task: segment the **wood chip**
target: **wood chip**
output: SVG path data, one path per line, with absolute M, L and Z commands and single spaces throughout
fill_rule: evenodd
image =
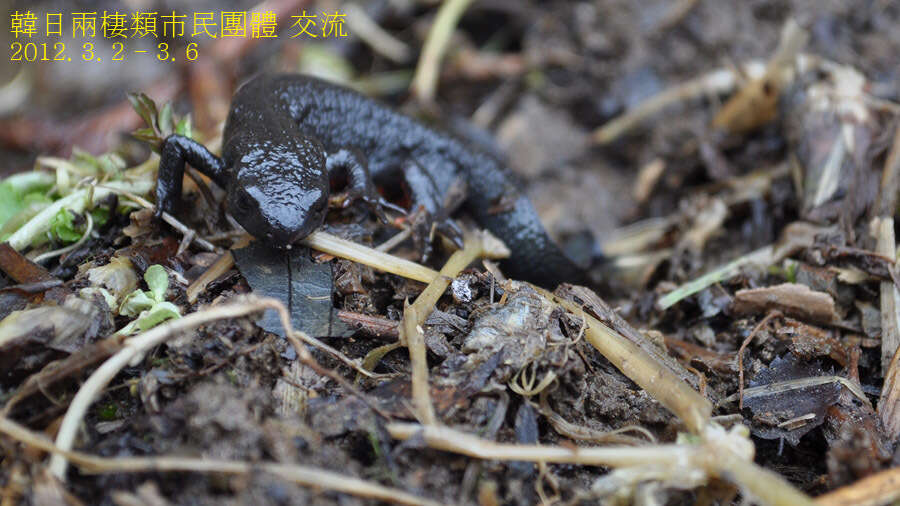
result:
M 841 320 L 836 311 L 834 300 L 829 294 L 812 290 L 803 284 L 785 283 L 779 285 L 761 288 L 739 290 L 735 295 L 732 309 L 736 314 L 743 315 L 764 313 L 774 309 L 786 314 L 802 319 L 826 323 L 834 323 Z

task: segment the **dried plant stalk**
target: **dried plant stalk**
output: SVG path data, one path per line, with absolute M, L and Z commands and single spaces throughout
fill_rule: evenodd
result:
M 548 299 L 563 307 L 576 316 L 585 318 L 587 322 L 585 337 L 598 351 L 623 373 L 644 389 L 653 397 L 682 420 L 690 431 L 699 435 L 709 423 L 712 410 L 711 403 L 683 381 L 665 365 L 660 363 L 623 336 L 617 333 L 592 316 L 584 313 L 578 305 L 537 287 L 532 287 Z
M 625 447 L 621 446 L 580 448 L 534 444 L 526 445 L 498 443 L 446 427 L 399 423 L 391 423 L 386 427 L 391 436 L 397 439 L 421 438 L 428 447 L 476 458 L 490 460 L 565 463 L 638 469 L 661 466 L 672 471 L 671 479 L 683 480 L 688 476 L 698 482 L 710 477 L 723 478 L 738 484 L 747 494 L 763 503 L 778 506 L 813 506 L 813 501 L 774 472 L 761 468 L 752 462 L 754 449 L 746 434 L 746 428 L 740 427 L 728 432 L 714 424 L 707 427 L 700 444 L 674 444 L 639 447 Z M 652 479 L 660 479 L 655 474 Z
M 393 503 L 411 505 L 434 505 L 439 504 L 411 494 L 402 490 L 388 487 L 351 476 L 308 466 L 266 462 L 256 463 L 240 461 L 178 457 L 144 457 L 106 458 L 61 449 L 43 435 L 34 432 L 4 417 L 0 417 L 0 432 L 26 445 L 46 451 L 73 462 L 85 473 L 166 472 L 180 471 L 237 474 L 247 475 L 261 471 L 273 474 L 302 486 L 318 489 L 325 489 Z
M 316 231 L 300 242 L 304 245 L 316 250 L 366 265 L 382 271 L 423 282 L 428 284 L 438 275 L 437 271 L 413 262 L 338 237 L 321 231 Z
M 422 326 L 433 310 L 438 300 L 447 288 L 454 277 L 476 259 L 483 257 L 496 259 L 508 257 L 510 252 L 500 241 L 484 231 L 466 235 L 463 249 L 454 252 L 440 272 L 420 294 L 413 304 L 406 304 L 400 330 L 401 342 L 405 342 L 409 349 L 412 372 L 412 393 L 418 416 L 422 422 L 429 425 L 437 422 L 431 400 L 424 337 Z

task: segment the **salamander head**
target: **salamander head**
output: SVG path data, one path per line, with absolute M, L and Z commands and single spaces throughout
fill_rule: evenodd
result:
M 275 247 L 283 248 L 307 236 L 323 224 L 327 208 L 329 193 L 329 179 L 325 170 L 323 155 L 302 150 L 298 151 L 296 146 L 267 146 L 250 150 L 237 160 L 232 171 L 232 178 L 227 198 L 228 211 L 249 233 Z

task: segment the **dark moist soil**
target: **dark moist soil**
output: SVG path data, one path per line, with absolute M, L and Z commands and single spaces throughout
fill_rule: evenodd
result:
M 714 415 L 742 415 L 756 446 L 756 461 L 810 494 L 823 493 L 894 465 L 894 447 L 871 408 L 839 387 L 795 391 L 779 398 L 745 400 L 743 411 L 725 398 L 738 393 L 737 351 L 771 308 L 734 309 L 737 290 L 797 282 L 834 298 L 840 325 L 780 312 L 761 325 L 743 357 L 745 388 L 809 376 L 833 375 L 857 379 L 873 405 L 882 385 L 878 278 L 852 283 L 835 279 L 833 267 L 852 267 L 878 275 L 878 262 L 854 250 L 875 250 L 867 221 L 896 121 L 880 114 L 859 172 L 864 183 L 847 186 L 841 198 L 858 203 L 854 213 L 824 213 L 818 222 L 837 227 L 791 257 L 799 266 L 745 270 L 662 311 L 655 304 L 659 296 L 725 262 L 777 241 L 787 225 L 807 216 L 789 171 L 783 171 L 753 197 L 734 205 L 701 248 L 686 247 L 683 238 L 737 179 L 756 171 L 773 172 L 797 154 L 787 110 L 755 132 L 722 136 L 708 126 L 726 96 L 708 95 L 667 108 L 610 145 L 599 147 L 590 142 L 591 131 L 655 94 L 719 68 L 772 55 L 784 21 L 792 16 L 811 33 L 805 51 L 856 69 L 869 80 L 868 93 L 897 102 L 900 5 L 882 1 L 699 1 L 681 18 L 666 24 L 673 1 L 476 2 L 462 19 L 440 82 L 436 108 L 415 108 L 404 88 L 388 90 L 381 98 L 415 115 L 431 118 L 506 158 L 522 179 L 551 234 L 576 258 L 589 259 L 619 227 L 651 218 L 672 218 L 674 224 L 644 252 L 671 251 L 642 273 L 625 272 L 614 254 L 594 263 L 595 291 L 621 316 L 665 346 L 717 406 Z M 542 471 L 530 463 L 481 461 L 425 448 L 421 441 L 398 442 L 386 434 L 385 419 L 340 385 L 301 364 L 286 340 L 240 318 L 207 325 L 155 350 L 138 365 L 124 369 L 91 408 L 79 438 L 79 450 L 106 457 L 169 455 L 300 464 L 344 473 L 415 493 L 442 503 L 525 504 L 590 497 L 591 486 L 607 469 L 551 464 Z M 441 423 L 499 442 L 574 444 L 548 417 L 550 411 L 569 422 L 598 432 L 638 425 L 662 442 L 672 442 L 685 426 L 579 337 L 581 320 L 552 311 L 528 290 L 506 290 L 475 263 L 439 302 L 425 329 L 433 397 Z M 115 147 L 136 163 L 147 153 L 105 129 L 108 123 L 77 123 L 80 119 L 121 104 L 125 93 L 165 78 L 183 86 L 172 98 L 178 111 L 224 120 L 210 103 L 226 101 L 235 84 L 260 69 L 294 68 L 303 44 L 282 40 L 250 49 L 238 60 L 211 62 L 202 74 L 186 68 L 125 72 L 106 88 L 82 75 L 55 86 L 56 69 L 36 66 L 35 94 L 16 114 L 0 120 L 8 132 L 26 125 L 36 130 L 27 138 L 4 134 L 0 174 L 24 170 L 37 154 L 67 154 L 71 148 L 52 121 L 105 138 L 98 152 Z M 86 504 L 361 504 L 372 501 L 300 487 L 262 471 L 245 476 L 180 473 L 86 475 L 71 469 L 67 491 Z M 37 299 L 1 301 L 5 314 L 26 304 L 55 304 L 76 287 L 78 270 L 104 265 L 115 255 L 130 257 L 138 272 L 157 262 L 193 281 L 214 258 L 193 248 L 176 256 L 180 236 L 132 219 L 142 234 L 124 235 L 129 220 L 120 218 L 50 271 L 68 284 Z M 414 299 L 425 285 L 333 259 L 333 309 L 378 318 L 385 330 L 378 336 L 367 323 L 321 339 L 349 357 L 360 360 L 377 347 L 394 342 L 405 299 Z M 315 351 L 316 360 L 349 380 L 392 419 L 410 420 L 410 360 L 403 349 L 386 354 L 375 369 L 383 378 L 366 380 L 327 354 Z M 53 334 L 15 350 L 0 391 L 4 400 L 43 365 L 105 337 L 129 320 L 103 318 L 71 349 L 49 346 Z M 9 416 L 18 422 L 51 435 L 70 400 L 94 365 L 20 403 Z M 418 50 L 435 11 L 432 7 L 398 8 L 377 0 L 365 8 L 389 32 Z M 53 494 L 37 469 L 41 459 L 3 439 L 0 483 L 10 491 L 12 469 L 26 484 L 17 490 L 28 504 Z M 182 283 L 171 283 L 167 297 L 187 312 L 252 291 L 238 269 L 232 268 L 189 305 Z M 393 63 L 354 38 L 327 44 L 361 79 L 414 66 Z M 330 214 L 330 232 L 378 245 L 390 230 L 355 209 Z M 725 482 L 690 491 L 640 488 L 664 504 L 692 504 L 711 498 L 738 505 L 742 496 Z M 204 235 L 230 230 L 219 211 L 195 194 L 183 220 Z M 522 382 L 522 369 L 539 380 L 552 371 L 558 380 L 529 401 L 510 386 Z M 634 197 L 638 172 L 658 159 L 665 169 L 646 198 Z M 195 95 L 191 80 L 218 82 L 220 95 Z M 792 414 L 816 416 L 796 430 L 778 425 Z M 439 247 L 428 263 L 439 269 L 448 252 Z M 393 252 L 414 259 L 418 252 L 408 242 Z M 73 94 L 91 107 L 73 107 Z M 499 52 L 509 65 L 493 62 Z M 330 3 L 306 9 L 335 9 Z M 16 284 L 4 275 L 1 286 Z

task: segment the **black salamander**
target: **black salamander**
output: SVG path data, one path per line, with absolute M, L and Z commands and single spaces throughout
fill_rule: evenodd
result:
M 415 209 L 420 205 L 426 209 L 440 232 L 458 240 L 458 231 L 443 209 L 450 190 L 461 181 L 466 185 L 463 206 L 479 224 L 504 241 L 514 254 L 501 265 L 507 275 L 553 288 L 557 283 L 583 281 L 585 272 L 568 259 L 548 235 L 517 179 L 494 156 L 347 88 L 303 75 L 259 75 L 242 86 L 235 94 L 225 128 L 221 158 L 212 154 L 202 145 L 184 136 L 172 135 L 162 145 L 157 190 L 157 214 L 174 212 L 180 202 L 185 161 L 207 175 L 227 191 L 227 209 L 250 234 L 277 247 L 286 247 L 322 226 L 328 206 L 331 176 L 341 170 L 348 182 L 348 193 L 378 210 L 387 203 L 377 194 L 373 180 L 380 183 L 406 180 Z

